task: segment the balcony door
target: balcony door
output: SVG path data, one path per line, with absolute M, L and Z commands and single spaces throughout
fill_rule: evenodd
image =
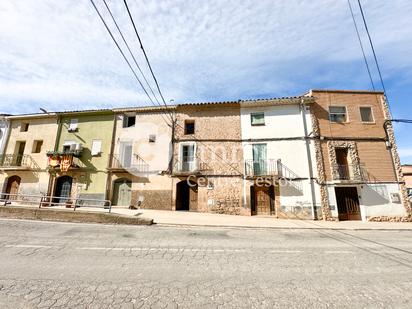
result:
M 336 155 L 336 159 L 339 176 L 339 179 L 344 180 L 349 180 L 350 178 L 350 174 L 348 162 L 348 149 L 346 148 L 336 148 L 335 151 Z
M 181 165 L 182 171 L 193 171 L 195 166 L 195 145 L 193 144 L 189 144 L 191 145 L 182 145 L 182 154 L 181 152 L 182 158 L 182 167 Z
M 131 167 L 132 163 L 133 147 L 131 142 L 122 142 L 120 148 L 120 163 L 122 167 L 127 168 Z
M 15 166 L 21 166 L 23 161 L 24 149 L 25 151 L 26 142 L 24 141 L 20 141 L 16 143 L 16 146 L 15 151 L 16 155 L 14 159 Z
M 267 167 L 266 168 L 267 156 L 267 145 L 265 144 L 254 144 L 252 145 L 253 157 L 253 165 L 254 175 L 258 176 L 261 175 L 265 175 Z

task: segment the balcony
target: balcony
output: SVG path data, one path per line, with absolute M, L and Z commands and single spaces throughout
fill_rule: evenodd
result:
M 258 177 L 275 176 L 279 176 L 279 171 L 281 171 L 280 165 L 281 165 L 280 161 L 272 159 L 268 159 L 270 160 L 245 160 L 245 173 L 247 177 Z
M 7 154 L 3 155 L 0 155 L 0 168 L 4 170 L 32 170 L 39 169 L 39 166 L 37 164 L 30 155 L 12 154 Z
M 364 180 L 364 169 L 358 164 L 350 164 L 348 165 L 332 165 L 332 177 L 334 181 L 342 181 L 346 182 L 351 181 L 360 182 Z
M 176 160 L 174 165 L 173 168 L 173 175 L 177 176 L 181 176 L 198 175 L 207 170 L 208 170 L 207 164 L 203 162 L 199 162 L 198 160 L 194 161 L 189 161 L 185 162 L 177 160 Z
M 79 152 L 67 151 L 47 151 L 48 163 L 48 167 L 51 169 L 64 171 L 76 169 L 86 169 L 87 167 L 79 158 L 81 154 Z
M 135 154 L 129 157 L 123 157 L 117 154 L 112 154 L 114 155 L 109 156 L 109 165 L 108 169 L 113 172 L 128 172 L 132 174 L 138 174 L 140 173 L 145 174 L 149 172 L 149 165 L 139 156 Z

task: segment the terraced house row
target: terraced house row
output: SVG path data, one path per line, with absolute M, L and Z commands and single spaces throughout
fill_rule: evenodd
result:
M 296 97 L 173 105 L 165 107 L 144 107 L 18 115 L 3 115 L 0 120 L 0 190 L 12 201 L 15 196 L 38 195 L 53 196 L 50 205 L 55 201 L 86 205 L 92 201 L 109 200 L 113 206 L 134 206 L 144 208 L 222 213 L 240 215 L 265 215 L 283 218 L 338 220 L 400 220 L 411 215 L 394 135 L 384 95 L 380 92 L 325 90 L 312 90 L 306 94 Z

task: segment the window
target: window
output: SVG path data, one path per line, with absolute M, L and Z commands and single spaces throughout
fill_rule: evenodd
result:
M 182 171 L 192 171 L 194 168 L 195 156 L 194 158 L 195 150 L 195 145 L 193 144 L 189 144 L 191 145 L 183 145 L 182 147 L 182 151 L 181 155 L 182 160 L 181 165 L 182 163 Z
M 124 115 L 123 118 L 123 128 L 127 128 L 135 126 L 136 120 L 136 116 L 134 115 Z
M 69 129 L 68 128 L 69 132 L 73 132 L 77 131 L 78 125 L 78 119 L 72 119 L 70 120 Z
M 92 143 L 91 155 L 94 156 L 100 155 L 102 151 L 101 152 L 102 144 L 102 140 L 95 139 L 97 140 L 93 140 Z
M 33 143 L 32 153 L 40 153 L 42 148 L 43 142 L 42 140 L 35 140 Z
M 149 135 L 149 143 L 155 143 L 156 141 L 156 135 Z
M 370 107 L 360 107 L 360 111 L 361 119 L 362 122 L 374 122 L 373 116 L 372 113 L 372 108 Z
M 347 120 L 346 106 L 330 106 L 329 109 L 329 117 L 331 122 L 342 123 L 346 122 Z
M 264 113 L 262 112 L 260 113 L 251 113 L 251 124 L 252 126 L 265 125 L 265 120 Z
M 192 120 L 186 120 L 185 123 L 185 130 L 184 134 L 188 135 L 190 134 L 194 134 L 195 132 L 195 122 Z
M 21 123 L 21 130 L 19 131 L 23 132 L 27 132 L 29 127 L 29 123 Z

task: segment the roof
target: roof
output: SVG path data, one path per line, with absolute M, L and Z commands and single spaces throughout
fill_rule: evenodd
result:
M 113 112 L 117 113 L 124 112 L 144 112 L 157 111 L 172 110 L 176 108 L 176 105 L 167 105 L 167 107 L 165 106 L 143 106 L 131 107 L 115 108 L 114 107 Z
M 247 104 L 259 105 L 262 103 L 267 103 L 271 105 L 276 104 L 291 104 L 289 103 L 295 104 L 300 103 L 302 99 L 307 103 L 311 103 L 315 99 L 310 96 L 293 96 L 291 97 L 265 98 L 255 99 L 244 99 L 224 101 L 200 102 L 196 102 L 180 103 L 176 106 L 196 106 L 215 105 L 238 104 L 242 104 L 240 105 Z
M 335 93 L 344 93 L 348 94 L 352 93 L 357 94 L 384 94 L 384 92 L 382 91 L 363 90 L 352 90 L 346 89 L 348 90 L 330 89 L 311 89 L 310 91 L 305 94 L 310 94 L 313 92 Z

